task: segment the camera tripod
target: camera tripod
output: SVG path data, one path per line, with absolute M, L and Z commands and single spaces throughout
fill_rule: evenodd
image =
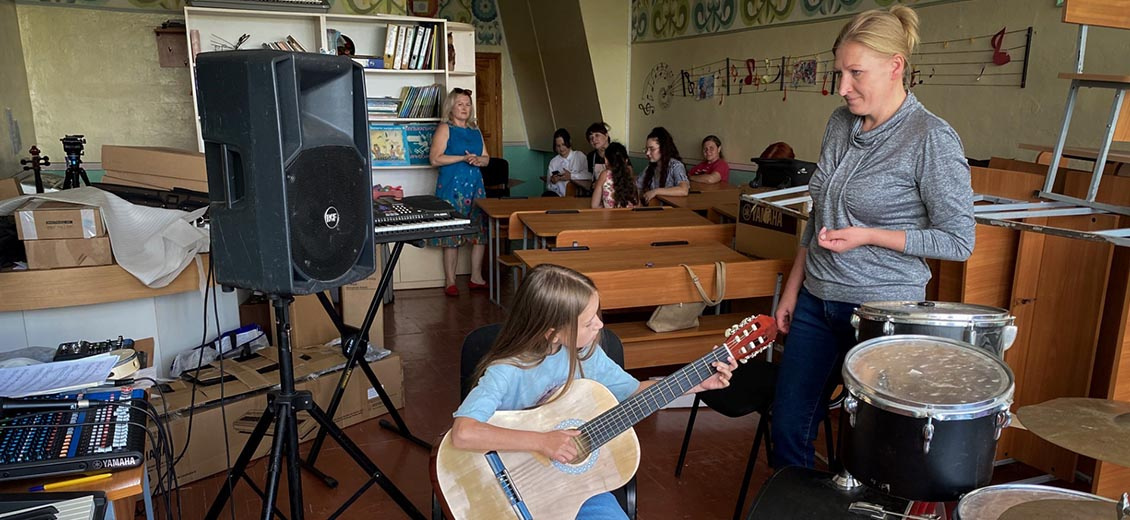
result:
M 289 307 L 294 297 L 287 295 L 271 295 L 272 304 L 276 312 L 276 331 L 281 389 L 268 393 L 268 404 L 207 513 L 206 520 L 217 520 L 222 513 L 231 491 L 240 479 L 246 479 L 251 487 L 263 500 L 262 519 L 269 520 L 276 514 L 275 501 L 277 497 L 280 475 L 285 461 L 289 492 L 290 512 L 289 520 L 302 520 L 304 516 L 304 502 L 302 496 L 299 448 L 296 416 L 299 411 L 304 411 L 311 416 L 325 433 L 332 437 L 353 460 L 370 478 L 369 482 L 378 484 L 411 519 L 424 520 L 424 516 L 388 478 L 334 422 L 314 401 L 310 391 L 296 391 L 295 386 L 290 338 L 290 324 Z M 273 422 L 274 431 L 268 467 L 265 494 L 256 487 L 246 472 L 248 464 Z M 369 487 L 365 486 L 359 490 L 328 518 L 337 518 Z
M 84 153 L 84 148 L 85 140 L 83 135 L 68 135 L 60 139 L 63 145 L 64 151 L 66 155 L 65 159 L 66 169 L 62 189 L 67 189 L 80 187 L 83 184 L 90 187 L 91 183 L 84 168 L 80 167 L 82 162 L 81 157 Z

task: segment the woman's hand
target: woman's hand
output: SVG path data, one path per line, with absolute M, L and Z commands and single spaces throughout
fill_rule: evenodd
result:
M 841 253 L 871 243 L 871 230 L 867 228 L 857 227 L 851 227 L 835 230 L 829 230 L 825 227 L 818 232 L 818 245 L 836 253 Z
M 487 156 L 472 154 L 466 150 L 463 159 L 464 161 L 474 166 L 483 167 L 487 166 L 489 162 L 489 157 Z
M 656 189 L 646 191 L 642 196 L 644 205 L 649 204 L 652 199 L 656 196 Z
M 542 433 L 542 439 L 537 452 L 552 460 L 562 463 L 568 463 L 574 461 L 577 457 L 579 452 L 575 438 L 580 434 L 580 430 L 556 430 Z
M 725 388 L 729 386 L 732 375 L 732 371 L 738 367 L 737 362 L 733 357 L 729 357 L 728 363 L 716 362 L 713 365 L 717 372 L 709 378 L 704 381 L 690 390 L 691 393 L 710 390 L 715 390 Z
M 782 295 L 777 307 L 774 317 L 776 321 L 778 332 L 786 335 L 789 331 L 793 314 L 797 301 L 797 296 L 796 292 L 790 293 L 786 290 Z

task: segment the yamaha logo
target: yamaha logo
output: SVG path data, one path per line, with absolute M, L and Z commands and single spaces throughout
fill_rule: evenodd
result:
M 338 226 L 339 222 L 339 215 L 338 210 L 333 206 L 329 206 L 326 210 L 324 214 L 324 221 L 326 226 L 330 229 L 334 229 Z

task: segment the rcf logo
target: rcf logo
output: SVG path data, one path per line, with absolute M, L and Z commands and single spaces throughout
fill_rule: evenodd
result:
M 338 226 L 339 222 L 339 215 L 338 210 L 333 206 L 328 207 L 323 216 L 325 225 L 330 229 L 334 229 Z

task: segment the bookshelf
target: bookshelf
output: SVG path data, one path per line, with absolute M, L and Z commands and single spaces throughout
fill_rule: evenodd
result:
M 222 45 L 237 43 L 245 33 L 248 37 L 240 49 L 262 49 L 264 43 L 283 41 L 292 36 L 307 52 L 325 52 L 337 47 L 329 39 L 330 30 L 336 30 L 350 38 L 358 55 L 384 59 L 389 27 L 418 27 L 431 28 L 436 40 L 430 66 L 421 62 L 418 69 L 365 68 L 366 97 L 401 97 L 403 87 L 440 86 L 437 105 L 441 105 L 443 96 L 454 87 L 473 89 L 475 85 L 475 34 L 473 25 L 451 22 L 443 19 L 388 15 L 355 15 L 190 7 L 184 10 L 198 149 L 203 151 L 197 103 L 195 46 L 199 52 L 222 50 Z M 397 288 L 442 287 L 442 251 L 433 248 L 405 248 L 394 280 Z M 402 186 L 406 195 L 433 194 L 438 173 L 436 169 L 426 164 L 372 165 L 372 184 Z M 370 123 L 381 125 L 416 125 L 438 123 L 440 117 L 375 117 L 370 114 Z M 449 32 L 455 55 L 455 69 L 448 71 L 448 44 L 446 36 Z M 461 259 L 461 272 L 468 272 L 466 259 Z

